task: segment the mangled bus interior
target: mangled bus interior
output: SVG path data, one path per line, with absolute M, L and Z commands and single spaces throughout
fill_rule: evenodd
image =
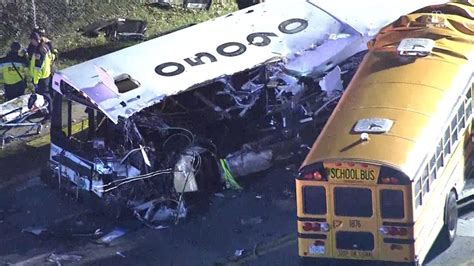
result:
M 236 178 L 266 170 L 278 163 L 302 159 L 327 119 L 365 54 L 374 27 L 380 28 L 403 13 L 420 6 L 394 9 L 386 6 L 387 12 L 369 19 L 361 14 L 350 19 L 331 2 L 320 8 L 320 1 L 295 1 L 293 10 L 284 10 L 285 1 L 274 1 L 236 12 L 223 17 L 178 31 L 63 70 L 54 76 L 53 85 L 55 92 L 51 133 L 51 153 L 47 170 L 43 176 L 50 183 L 70 188 L 73 192 L 90 194 L 99 199 L 104 210 L 116 218 L 127 211 L 152 228 L 185 216 L 188 210 L 185 195 L 194 192 L 214 192 L 224 187 L 237 189 L 241 187 Z M 86 112 L 87 119 L 80 133 L 73 134 L 74 112 Z M 192 42 L 193 46 L 183 45 L 169 52 L 155 48 Z M 263 22 L 260 17 L 267 12 L 273 15 Z M 230 27 L 238 28 L 238 34 L 223 30 Z M 223 32 L 217 37 L 213 32 Z
M 260 67 L 233 75 L 218 81 L 166 98 L 160 103 L 146 108 L 126 119 L 119 119 L 117 125 L 84 97 L 76 93 L 67 82 L 61 81 L 62 94 L 56 94 L 53 101 L 54 111 L 51 133 L 51 173 L 68 178 L 80 189 L 94 193 L 108 204 L 135 207 L 139 204 L 163 197 L 171 199 L 174 207 L 183 192 L 216 192 L 224 186 L 238 189 L 239 185 L 234 178 L 243 176 L 268 169 L 279 162 L 301 159 L 308 149 L 307 145 L 324 124 L 340 96 L 343 88 L 347 85 L 365 52 L 361 52 L 347 60 L 336 70 L 340 86 L 334 91 L 323 90 L 318 81 L 310 78 L 305 78 L 293 87 L 294 93 L 286 90 L 287 83 L 279 78 L 273 79 L 270 65 Z M 79 105 L 77 112 L 85 112 L 88 118 L 81 126 L 83 130 L 73 135 L 73 105 Z M 116 211 L 117 206 L 107 206 L 108 211 Z M 57 183 L 57 176 L 50 181 Z

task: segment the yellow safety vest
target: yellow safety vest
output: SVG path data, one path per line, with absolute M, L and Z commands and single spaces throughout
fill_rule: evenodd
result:
M 13 60 L 6 58 L 0 62 L 0 71 L 3 77 L 3 80 L 0 76 L 0 83 L 3 83 L 7 85 L 12 85 L 17 83 L 21 81 L 26 78 L 26 68 L 24 64 L 25 63 L 18 62 L 15 60 Z M 16 66 L 16 71 L 15 69 Z
M 51 66 L 53 58 L 51 51 L 48 51 L 45 56 L 41 66 L 39 67 L 36 66 L 36 56 L 37 55 L 33 54 L 30 62 L 30 73 L 33 79 L 33 82 L 35 85 L 38 84 L 39 80 L 42 79 L 49 77 L 51 74 Z

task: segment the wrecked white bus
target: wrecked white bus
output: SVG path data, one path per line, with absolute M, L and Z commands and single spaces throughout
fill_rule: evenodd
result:
M 119 216 L 123 210 L 132 210 L 137 217 L 152 227 L 171 217 L 178 218 L 186 215 L 183 193 L 215 190 L 224 185 L 239 187 L 233 178 L 268 169 L 278 161 L 294 157 L 301 148 L 307 153 L 306 143 L 311 143 L 350 80 L 366 49 L 366 43 L 380 28 L 400 15 L 420 7 L 422 3 L 381 4 L 376 1 L 366 1 L 367 6 L 348 4 L 344 1 L 298 1 L 291 2 L 292 8 L 288 10 L 286 1 L 270 1 L 206 22 L 70 67 L 55 74 L 53 80 L 54 95 L 51 128 L 51 152 L 47 170 L 43 176 L 49 182 L 72 188 L 77 192 L 94 195 L 113 216 Z M 78 134 L 72 134 L 73 106 L 88 114 L 87 127 Z

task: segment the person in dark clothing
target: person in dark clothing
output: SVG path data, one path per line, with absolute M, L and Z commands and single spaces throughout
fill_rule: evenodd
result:
M 45 115 L 45 119 L 49 119 L 49 115 L 51 114 L 52 102 L 51 97 L 49 91 L 50 82 L 51 78 L 51 69 L 53 57 L 48 45 L 42 41 L 38 34 L 34 33 L 32 35 L 32 43 L 35 44 L 36 48 L 31 56 L 30 63 L 30 72 L 35 90 L 35 92 L 43 96 L 48 103 L 48 114 Z
M 28 59 L 31 60 L 31 56 L 36 50 L 39 43 L 43 43 L 46 44 L 51 52 L 51 69 L 52 73 L 56 72 L 57 69 L 56 64 L 56 60 L 58 56 L 58 52 L 57 49 L 54 49 L 53 43 L 50 39 L 45 36 L 45 30 L 41 28 L 37 27 L 32 30 L 32 31 L 30 35 L 30 42 L 27 49 L 28 57 L 29 55 Z
M 11 45 L 10 50 L 6 56 L 0 59 L 0 72 L 4 78 L 0 78 L 0 83 L 4 83 L 5 96 L 6 100 L 11 100 L 15 98 L 24 94 L 27 85 L 26 81 L 26 77 L 28 64 L 27 57 L 25 53 L 21 48 L 20 43 L 14 41 Z
M 28 55 L 31 56 L 35 51 L 36 47 L 40 41 L 47 44 L 49 48 L 52 53 L 54 51 L 54 47 L 52 41 L 45 36 L 45 30 L 41 28 L 38 27 L 33 29 L 30 35 L 30 42 L 27 49 Z

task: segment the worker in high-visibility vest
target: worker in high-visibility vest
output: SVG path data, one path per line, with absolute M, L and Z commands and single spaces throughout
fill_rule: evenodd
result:
M 28 62 L 26 53 L 18 42 L 13 42 L 10 47 L 10 50 L 4 58 L 0 58 L 0 84 L 4 84 L 4 94 L 7 101 L 15 98 L 24 94 L 26 86 L 27 86 L 26 79 Z
M 35 27 L 37 28 L 33 28 L 33 29 L 30 36 L 31 36 L 35 33 L 39 35 L 40 41 L 34 40 L 34 38 L 30 38 L 30 42 L 27 48 L 28 55 L 30 56 L 34 53 L 39 42 L 41 42 L 47 44 L 49 49 L 53 54 L 53 61 L 56 59 L 58 51 L 54 48 L 52 41 L 48 38 L 47 38 L 45 34 L 46 34 L 44 29 L 39 27 Z
M 30 37 L 30 41 L 36 46 L 30 60 L 30 72 L 35 90 L 35 92 L 43 96 L 48 103 L 48 110 L 49 114 L 44 117 L 48 119 L 51 112 L 52 103 L 50 94 L 49 93 L 49 86 L 51 78 L 51 69 L 53 57 L 52 53 L 48 45 L 43 41 L 38 33 L 33 32 Z

